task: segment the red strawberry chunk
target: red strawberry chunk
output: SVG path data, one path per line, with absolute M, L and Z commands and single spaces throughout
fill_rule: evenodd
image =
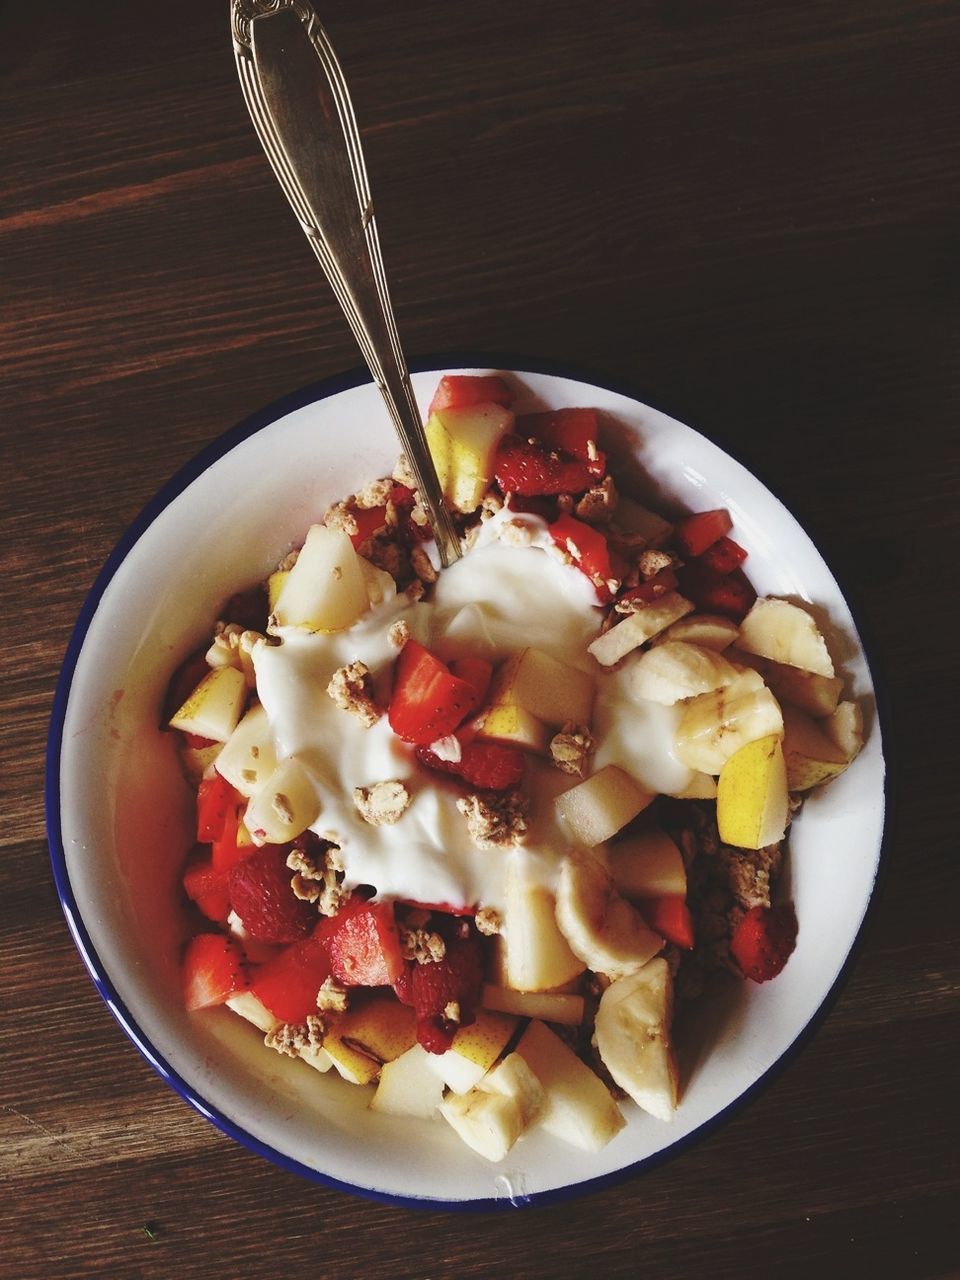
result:
M 606 457 L 597 447 L 599 432 L 598 413 L 592 408 L 569 408 L 559 410 L 523 415 L 516 419 L 515 433 L 524 438 L 534 437 L 550 449 L 564 453 L 585 465 L 595 481 L 603 477 L 606 467 Z
M 332 974 L 343 984 L 351 986 L 392 986 L 400 979 L 404 964 L 392 903 L 377 903 L 351 899 L 334 918 L 321 922 L 316 935 L 324 940 L 330 960 Z
M 595 478 L 589 464 L 573 458 L 536 441 L 532 443 L 516 434 L 509 433 L 501 439 L 494 461 L 494 476 L 502 492 L 514 492 L 524 496 L 541 496 L 565 493 L 574 494 L 583 493 L 594 484 Z
M 413 1004 L 417 1017 L 417 1039 L 428 1052 L 441 1053 L 448 1048 L 458 1026 L 468 1025 L 474 1021 L 481 998 L 483 970 L 479 936 L 474 933 L 464 938 L 457 937 L 447 940 L 443 960 L 414 966 L 412 981 Z M 452 1003 L 458 1006 L 459 1019 L 448 1018 L 446 1011 Z
M 301 942 L 295 943 L 257 968 L 252 975 L 251 988 L 254 995 L 278 1018 L 285 1022 L 300 1023 L 311 1013 L 316 1013 L 318 991 L 331 973 L 331 965 L 324 939 L 315 935 Z
M 461 745 L 461 759 L 455 762 L 442 759 L 427 747 L 418 747 L 416 753 L 419 760 L 428 768 L 459 777 L 472 786 L 483 790 L 498 791 L 508 790 L 520 782 L 524 772 L 525 760 L 522 750 L 491 741 L 475 740 Z
M 388 715 L 390 726 L 399 737 L 408 742 L 426 745 L 454 732 L 474 704 L 475 690 L 469 683 L 454 676 L 442 661 L 415 640 L 409 639 L 401 651 L 395 667 L 393 690 Z
M 197 847 L 183 874 L 183 886 L 187 896 L 209 920 L 222 924 L 226 923 L 230 910 L 230 902 L 227 872 L 215 868 L 210 855 L 204 848 Z
M 215 770 L 212 777 L 202 779 L 199 785 L 197 796 L 197 840 L 204 843 L 216 840 L 223 834 L 226 821 L 231 814 L 235 816 L 239 796 L 230 783 Z
M 243 844 L 239 844 L 240 816 L 237 808 L 232 808 L 228 815 L 221 836 L 212 843 L 212 862 L 216 869 L 229 872 L 239 862 L 254 854 L 257 850 L 248 840 Z
M 728 574 L 718 573 L 701 560 L 694 560 L 686 564 L 678 574 L 681 593 L 695 604 L 698 609 L 706 612 L 722 614 L 738 622 L 742 621 L 756 599 L 756 592 L 740 568 Z
M 350 512 L 357 526 L 357 532 L 350 535 L 350 539 L 354 548 L 358 548 L 386 525 L 386 506 L 379 506 L 372 508 L 351 508 Z
M 473 691 L 474 701 L 467 714 L 471 714 L 482 706 L 487 694 L 492 676 L 493 664 L 480 657 L 466 657 L 452 660 L 449 665 L 451 674 L 468 684 Z
M 667 941 L 687 950 L 694 948 L 695 941 L 693 919 L 685 899 L 679 895 L 667 895 L 659 898 L 642 900 L 639 905 L 641 914 L 651 929 L 658 933 Z
M 729 537 L 723 536 L 703 553 L 701 561 L 719 574 L 728 574 L 740 566 L 748 558 L 746 550 Z
M 478 404 L 491 403 L 510 408 L 514 398 L 512 392 L 501 377 L 489 375 L 446 375 L 441 378 L 428 410 L 429 415 L 444 409 L 471 407 Z
M 569 515 L 563 514 L 549 528 L 554 542 L 560 549 L 568 552 L 573 558 L 575 564 L 590 580 L 596 588 L 600 599 L 606 602 L 612 598 L 612 590 L 608 584 L 614 577 L 607 540 L 599 530 Z
M 292 872 L 286 867 L 287 846 L 266 845 L 237 863 L 229 872 L 229 889 L 231 908 L 240 918 L 246 931 L 259 941 L 276 944 L 290 943 L 305 937 L 310 931 L 316 919 L 316 910 L 311 904 L 296 897 L 291 887 Z
M 182 964 L 182 984 L 185 1007 L 189 1011 L 212 1007 L 223 1003 L 232 995 L 247 989 L 248 983 L 242 951 L 235 942 L 219 933 L 203 933 L 195 936 L 186 946 Z
M 798 925 L 792 904 L 783 904 L 771 907 L 757 906 L 748 911 L 739 922 L 731 938 L 730 949 L 744 976 L 758 983 L 771 979 L 779 974 L 795 947 Z
M 687 556 L 699 556 L 731 530 L 732 520 L 727 509 L 716 509 L 706 512 L 698 513 L 679 522 L 674 528 L 674 536 L 680 550 Z

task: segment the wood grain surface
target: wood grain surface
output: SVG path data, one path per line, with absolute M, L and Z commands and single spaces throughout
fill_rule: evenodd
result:
M 803 1052 L 748 1107 L 655 1171 L 564 1205 L 464 1216 L 368 1203 L 300 1180 L 235 1145 L 183 1104 L 146 1065 L 101 1004 L 66 931 L 49 870 L 42 801 L 45 738 L 55 683 L 73 623 L 96 573 L 129 520 L 173 472 L 227 427 L 288 391 L 359 364 L 352 341 L 259 150 L 235 78 L 225 2 L 0 4 L 0 371 L 3 458 L 0 937 L 0 1274 L 4 1277 L 421 1277 L 960 1276 L 958 1233 L 956 712 L 958 611 L 957 234 L 960 12 L 945 0 L 612 0 L 328 1 L 321 13 L 347 71 L 364 139 L 400 327 L 409 354 L 494 350 L 570 362 L 599 377 L 632 384 L 644 399 L 701 429 L 761 475 L 808 528 L 853 600 L 887 704 L 895 795 L 881 883 L 845 990 Z

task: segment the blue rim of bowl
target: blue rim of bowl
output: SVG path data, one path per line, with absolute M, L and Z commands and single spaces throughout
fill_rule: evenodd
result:
M 45 793 L 46 825 L 55 887 L 74 943 L 102 999 L 135 1047 L 174 1091 L 226 1135 L 285 1170 L 328 1187 L 372 1201 L 403 1207 L 476 1213 L 564 1202 L 618 1184 L 671 1159 L 716 1130 L 776 1079 L 818 1028 L 840 993 L 861 946 L 868 919 L 874 908 L 895 798 L 891 777 L 892 734 L 886 700 L 877 681 L 859 617 L 844 586 L 840 588 L 854 619 L 874 687 L 876 715 L 884 751 L 884 820 L 870 894 L 843 966 L 815 1012 L 780 1058 L 732 1102 L 689 1134 L 650 1156 L 598 1177 L 531 1194 L 468 1200 L 448 1200 L 400 1195 L 343 1181 L 290 1157 L 247 1132 L 203 1098 L 153 1047 L 119 996 L 83 923 L 67 870 L 60 814 L 60 767 L 65 719 L 73 678 L 87 634 L 102 597 L 117 570 L 141 536 L 175 498 L 216 461 L 242 442 L 291 412 L 373 381 L 364 368 L 332 376 L 282 397 L 224 432 L 177 471 L 143 508 L 115 545 L 86 597 L 66 649 L 54 697 L 46 754 Z M 634 385 L 602 377 L 569 364 L 540 358 L 526 359 L 502 353 L 449 352 L 412 361 L 411 372 L 439 372 L 458 369 L 499 369 L 572 379 L 645 403 Z M 751 465 L 746 468 L 776 498 L 776 492 Z M 722 451 L 739 462 L 737 455 L 724 446 Z M 825 564 L 829 563 L 813 543 Z

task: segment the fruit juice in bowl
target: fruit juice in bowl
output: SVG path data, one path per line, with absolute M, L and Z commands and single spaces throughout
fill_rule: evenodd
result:
M 726 763 L 707 752 L 689 765 L 673 751 L 681 718 L 709 740 L 702 700 L 740 678 L 758 720 L 744 747 L 768 738 L 802 784 L 845 758 L 835 742 L 824 757 L 824 706 L 814 735 L 797 701 L 836 677 L 809 671 L 842 634 L 856 646 L 843 668 L 843 702 L 867 705 L 871 683 L 843 597 L 815 549 L 782 506 L 747 472 L 701 436 L 627 397 L 574 379 L 527 371 L 505 376 L 506 395 L 438 409 L 427 430 L 443 481 L 474 548 L 441 576 L 408 499 L 395 493 L 421 573 L 395 579 L 385 553 L 367 570 L 350 560 L 355 602 L 319 638 L 288 552 L 329 540 L 328 508 L 395 470 L 395 448 L 369 384 L 339 385 L 252 421 L 203 456 L 149 507 L 103 572 L 70 648 L 51 739 L 51 834 L 59 886 L 78 944 L 109 1003 L 137 1044 L 188 1099 L 234 1136 L 294 1169 L 368 1194 L 435 1203 L 490 1203 L 559 1195 L 655 1158 L 717 1116 L 769 1071 L 813 1018 L 840 973 L 867 903 L 880 844 L 883 763 L 875 724 L 852 770 L 810 795 L 790 829 L 791 861 L 780 891 L 796 908 L 799 932 L 760 921 L 739 940 L 740 969 L 774 981 L 732 981 L 672 1026 L 673 982 L 689 923 L 677 811 L 714 800 L 660 802 L 657 793 L 712 795 Z M 245 656 L 224 642 L 206 668 L 242 702 L 212 750 L 190 688 L 159 728 L 168 675 L 186 655 L 211 644 L 211 624 L 226 600 L 275 575 L 269 619 Z M 564 490 L 603 489 L 606 450 L 635 459 L 650 488 L 619 500 L 633 547 L 648 549 L 647 573 L 624 585 L 630 565 L 604 560 L 603 492 L 578 513 Z M 726 608 L 742 589 L 741 550 L 760 598 L 786 596 L 803 617 L 738 619 L 684 641 L 664 634 L 705 611 L 682 596 L 683 585 Z M 248 836 L 226 838 L 214 814 L 196 851 L 196 787 L 226 779 Z M 557 427 L 525 411 L 598 410 L 601 437 L 579 458 L 580 437 L 539 439 Z M 637 498 L 668 494 L 670 516 L 713 514 L 658 537 Z M 247 663 L 270 731 L 270 769 L 263 739 L 230 739 L 256 705 Z M 733 770 L 734 820 L 771 832 L 778 818 L 740 803 Z M 649 1073 L 636 1073 L 637 1019 L 660 1045 Z M 781 672 L 784 625 L 807 665 Z M 435 396 L 439 372 L 414 377 L 421 404 Z M 507 803 L 522 775 L 525 831 Z M 761 721 L 782 698 L 793 728 Z M 316 1014 L 291 998 L 303 976 Z M 733 667 L 722 654 L 734 637 L 743 647 Z M 271 791 L 260 770 L 287 769 Z M 816 604 L 828 644 L 802 604 Z M 439 719 L 422 719 L 424 688 Z M 749 777 L 772 767 L 760 751 Z M 472 513 L 493 492 L 482 522 Z

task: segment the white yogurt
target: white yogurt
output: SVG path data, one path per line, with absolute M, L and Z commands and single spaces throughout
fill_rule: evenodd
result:
M 259 645 L 254 654 L 258 693 L 275 735 L 278 759 L 295 755 L 313 778 L 322 810 L 312 829 L 341 845 L 347 885 L 372 884 L 381 897 L 458 905 L 500 905 L 507 858 L 501 849 L 479 849 L 469 837 L 465 820 L 455 806 L 464 786 L 423 770 L 410 747 L 392 733 L 385 715 L 370 729 L 335 704 L 325 691 L 332 674 L 345 664 L 359 659 L 369 667 L 382 705 L 386 704 L 396 649 L 387 638 L 391 623 L 402 618 L 416 638 L 446 659 L 471 654 L 497 659 L 530 644 L 597 675 L 597 700 L 592 731 L 599 744 L 593 767 L 617 762 L 652 791 L 681 789 L 690 773 L 672 758 L 673 710 L 629 698 L 623 677 L 601 672 L 587 650 L 600 621 L 594 588 L 582 573 L 546 551 L 550 538 L 542 521 L 526 516 L 535 542 L 527 548 L 497 542 L 502 515 L 485 525 L 475 549 L 440 575 L 431 603 L 408 604 L 404 598 L 379 605 L 347 631 L 334 634 L 287 634 L 280 645 Z M 538 875 L 550 883 L 569 842 L 550 816 L 552 796 L 576 782 L 545 764 L 531 760 L 528 776 L 533 821 L 524 846 Z M 353 804 L 353 788 L 391 779 L 404 780 L 413 800 L 398 822 L 384 826 L 367 825 Z

